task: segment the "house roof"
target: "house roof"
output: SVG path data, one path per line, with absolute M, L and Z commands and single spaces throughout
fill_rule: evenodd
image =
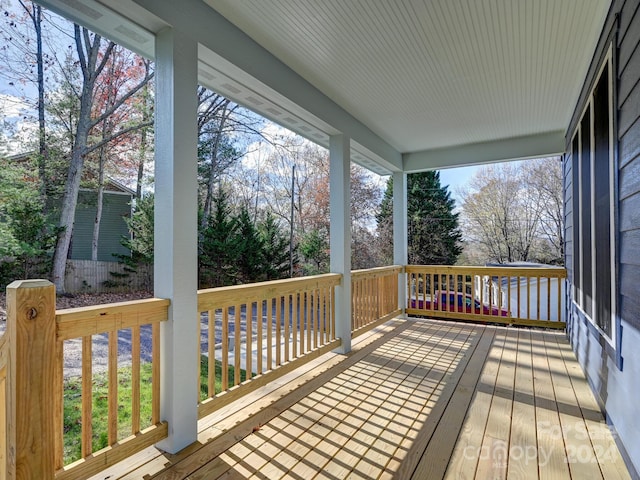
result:
M 79 5 L 89 5 L 113 15 L 106 4 L 121 14 L 100 27 L 100 17 L 93 13 L 89 21 L 129 47 L 150 55 L 149 33 L 168 25 L 185 29 L 199 42 L 199 82 L 325 146 L 330 135 L 343 131 L 352 138 L 352 158 L 375 171 L 413 170 L 561 153 L 564 149 L 564 137 L 610 5 L 611 0 L 391 0 L 324 0 L 301 2 L 297 0 L 182 0 L 113 0 L 99 4 L 90 0 L 46 0 L 46 4 L 80 18 L 83 14 Z

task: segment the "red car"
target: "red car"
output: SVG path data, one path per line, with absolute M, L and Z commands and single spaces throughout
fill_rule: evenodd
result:
M 431 299 L 421 300 L 411 299 L 410 304 L 410 308 L 424 310 L 431 310 L 453 312 L 482 314 L 486 315 L 507 317 L 509 314 L 508 310 L 494 306 L 490 306 L 486 304 L 482 304 L 477 300 L 472 299 L 471 295 L 460 292 L 438 292 L 432 305 Z M 472 312 L 472 304 L 475 307 Z

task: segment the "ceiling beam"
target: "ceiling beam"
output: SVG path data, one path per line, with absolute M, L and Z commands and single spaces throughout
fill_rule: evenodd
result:
M 553 156 L 563 154 L 565 149 L 565 135 L 563 131 L 553 131 L 534 135 L 524 136 L 479 143 L 469 144 L 403 154 L 404 171 L 408 173 L 429 170 L 483 164 L 504 161 Z

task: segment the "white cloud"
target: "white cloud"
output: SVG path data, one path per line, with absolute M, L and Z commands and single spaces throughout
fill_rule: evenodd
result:
M 0 114 L 6 119 L 11 119 L 20 117 L 31 108 L 27 105 L 21 98 L 11 95 L 4 94 L 0 94 Z

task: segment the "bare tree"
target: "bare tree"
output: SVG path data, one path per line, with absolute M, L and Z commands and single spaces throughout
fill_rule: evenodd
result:
M 40 183 L 40 195 L 45 206 L 48 185 L 46 171 L 47 155 L 46 138 L 45 103 L 45 69 L 53 64 L 53 58 L 44 50 L 43 41 L 43 8 L 37 3 L 18 0 L 22 14 L 5 10 L 4 15 L 6 20 L 0 29 L 4 44 L 0 49 L 3 61 L 0 73 L 11 86 L 26 83 L 33 83 L 37 90 L 37 101 L 34 106 L 37 112 L 38 122 L 38 172 Z
M 487 261 L 506 262 L 524 261 L 557 262 L 562 258 L 562 185 L 558 162 L 551 159 L 489 165 L 480 169 L 461 193 L 463 230 L 467 242 L 481 251 Z
M 74 24 L 74 36 L 77 56 L 81 72 L 82 84 L 78 93 L 79 103 L 79 110 L 63 198 L 60 222 L 61 233 L 58 237 L 54 255 L 53 280 L 58 292 L 64 292 L 64 281 L 66 266 L 73 230 L 73 224 L 85 158 L 90 153 L 119 136 L 141 128 L 142 124 L 127 126 L 116 131 L 107 138 L 103 138 L 97 143 L 89 144 L 89 136 L 92 129 L 99 125 L 145 85 L 153 76 L 147 63 L 145 74 L 139 82 L 118 98 L 96 118 L 92 118 L 92 112 L 96 83 L 108 62 L 116 43 L 110 42 L 104 44 L 101 35 L 91 33 L 85 28 Z
M 562 165 L 559 157 L 551 157 L 524 163 L 524 169 L 526 173 L 527 188 L 534 192 L 542 208 L 540 223 L 540 232 L 543 238 L 549 243 L 549 263 L 563 264 L 564 258 L 564 230 L 563 199 Z

